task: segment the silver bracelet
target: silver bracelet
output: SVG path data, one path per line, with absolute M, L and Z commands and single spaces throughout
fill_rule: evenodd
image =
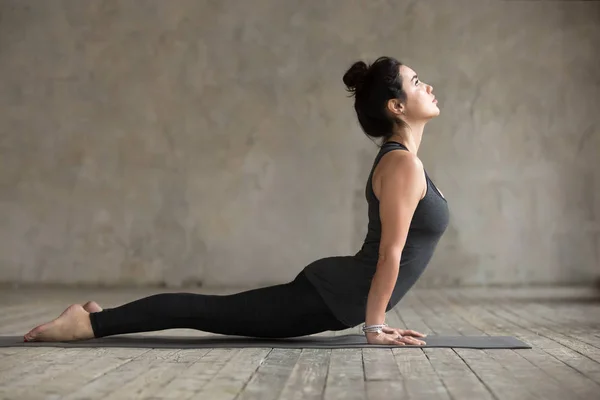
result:
M 372 325 L 366 326 L 368 325 L 363 325 L 362 329 L 363 333 L 369 333 L 371 332 L 382 333 L 382 328 L 387 327 L 388 325 L 384 323 L 382 324 Z

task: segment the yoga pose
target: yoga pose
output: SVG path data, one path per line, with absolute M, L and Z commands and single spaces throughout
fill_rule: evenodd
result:
M 446 200 L 430 179 L 417 155 L 425 124 L 440 113 L 431 86 L 422 82 L 412 69 L 393 58 L 381 57 L 369 66 L 361 61 L 355 62 L 343 76 L 343 81 L 354 98 L 354 105 L 360 125 L 368 137 L 381 139 L 380 150 L 376 156 L 367 182 L 365 194 L 368 205 L 368 230 L 362 247 L 355 255 L 326 257 L 307 265 L 291 282 L 225 295 L 208 295 L 188 293 L 166 293 L 153 295 L 110 309 L 103 309 L 94 302 L 71 305 L 56 319 L 34 328 L 24 336 L 24 341 L 63 341 L 82 340 L 120 334 L 180 328 L 190 328 L 212 333 L 266 338 L 285 338 L 346 329 L 364 323 L 363 331 L 369 344 L 410 345 L 424 345 L 422 333 L 386 326 L 385 313 L 395 306 L 418 279 L 431 259 L 437 244 L 448 224 L 449 214 Z

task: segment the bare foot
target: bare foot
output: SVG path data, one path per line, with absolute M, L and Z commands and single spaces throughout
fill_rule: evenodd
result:
M 50 322 L 38 326 L 27 333 L 24 337 L 25 341 L 69 341 L 90 339 L 94 337 L 88 312 L 79 304 L 75 304 L 70 306 L 57 318 Z
M 96 302 L 92 301 L 88 301 L 83 305 L 83 309 L 90 313 L 100 312 L 103 310 Z

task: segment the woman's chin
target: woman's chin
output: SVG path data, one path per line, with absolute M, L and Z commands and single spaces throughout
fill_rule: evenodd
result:
M 429 120 L 430 120 L 440 115 L 440 111 L 438 108 L 430 113 L 429 114 L 426 119 Z

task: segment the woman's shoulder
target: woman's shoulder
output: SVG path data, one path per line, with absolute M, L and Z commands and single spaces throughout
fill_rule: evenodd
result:
M 422 193 L 425 193 L 426 183 L 423 164 L 419 158 L 414 154 L 407 151 L 394 151 L 387 154 L 382 159 L 374 174 L 374 180 L 373 188 L 375 195 L 379 200 L 382 182 L 387 181 L 394 185 L 401 184 L 405 182 L 411 182 L 415 185 L 422 188 Z

